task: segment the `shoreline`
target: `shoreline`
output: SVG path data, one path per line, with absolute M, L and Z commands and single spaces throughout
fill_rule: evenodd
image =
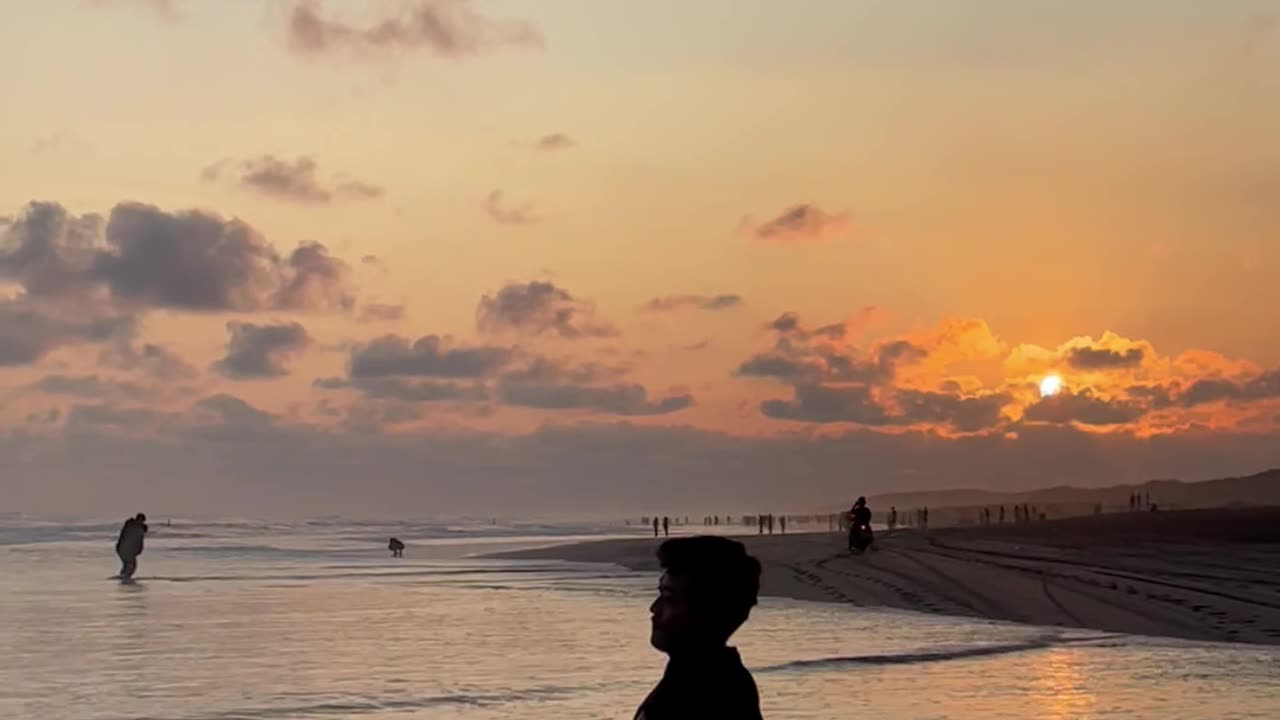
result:
M 878 551 L 853 556 L 843 549 L 844 535 L 833 533 L 733 536 L 762 562 L 761 595 L 1027 623 L 1206 641 L 1280 645 L 1280 507 L 1099 515 L 1019 525 L 940 529 L 923 532 L 913 529 L 877 534 Z M 489 555 L 501 559 L 610 563 L 636 571 L 658 572 L 654 552 L 662 539 L 647 538 L 585 542 Z

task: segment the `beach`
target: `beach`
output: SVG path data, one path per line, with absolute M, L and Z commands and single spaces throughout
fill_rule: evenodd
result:
M 1 717 L 73 720 L 397 720 L 444 717 L 466 720 L 594 720 L 629 717 L 662 673 L 666 658 L 649 644 L 649 610 L 657 580 L 646 560 L 655 543 L 636 526 L 340 519 L 269 522 L 232 519 L 154 521 L 134 583 L 109 578 L 120 566 L 112 549 L 119 520 L 37 520 L 0 518 L 0 567 L 6 568 L 5 593 L 0 593 Z M 1153 717 L 1274 718 L 1280 684 L 1280 646 L 1188 640 L 1046 626 L 946 614 L 964 609 L 937 603 L 951 593 L 959 603 L 980 604 L 934 576 L 932 590 L 900 605 L 935 613 L 850 605 L 861 582 L 843 578 L 848 558 L 831 559 L 832 535 L 747 539 L 767 562 L 766 595 L 733 640 L 759 685 L 764 716 L 772 720 L 823 720 L 873 709 L 875 717 L 944 720 L 1012 720 L 1030 717 L 1123 719 Z M 562 546 L 533 553 L 626 561 L 640 572 L 613 563 L 491 558 L 492 553 Z M 896 553 L 916 554 L 902 534 L 867 564 L 897 568 Z M 406 542 L 405 557 L 392 558 L 385 545 L 391 535 Z M 891 604 L 893 591 L 882 589 L 862 600 Z M 1000 606 L 1011 610 L 1019 599 L 1002 592 Z M 878 570 L 885 583 L 915 587 Z M 933 556 L 920 556 L 954 574 Z
M 763 564 L 762 595 L 1054 626 L 1206 641 L 1280 644 L 1280 508 L 1118 513 L 1016 525 L 879 532 L 877 551 L 854 556 L 843 550 L 843 536 L 830 532 L 740 537 Z M 657 571 L 653 553 L 660 539 L 632 539 L 583 543 L 510 553 L 504 557 L 616 564 L 635 570 Z

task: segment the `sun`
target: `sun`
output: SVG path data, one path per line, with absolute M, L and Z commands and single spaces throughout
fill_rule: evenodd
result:
M 1039 387 L 1041 397 L 1048 397 L 1056 395 L 1062 390 L 1062 379 L 1057 375 L 1048 375 L 1041 380 Z

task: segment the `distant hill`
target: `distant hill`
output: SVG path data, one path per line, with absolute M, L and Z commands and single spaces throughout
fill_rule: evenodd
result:
M 972 489 L 888 493 L 869 497 L 869 502 L 877 511 L 891 506 L 902 508 L 926 506 L 932 508 L 947 508 L 1009 505 L 1027 503 L 1042 507 L 1059 506 L 1090 506 L 1101 503 L 1106 508 L 1126 507 L 1131 493 L 1149 494 L 1152 502 L 1164 508 L 1208 508 L 1238 505 L 1265 505 L 1280 506 L 1280 467 L 1245 477 L 1235 477 L 1195 482 L 1185 482 L 1177 480 L 1153 480 L 1145 483 L 1093 488 L 1059 486 L 1028 491 L 1004 493 Z

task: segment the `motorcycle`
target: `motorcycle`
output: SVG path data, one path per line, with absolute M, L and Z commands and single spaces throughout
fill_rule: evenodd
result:
M 871 546 L 873 539 L 872 532 L 870 526 L 864 523 L 852 525 L 849 530 L 848 541 L 848 547 L 851 552 L 861 553 L 867 550 Z

